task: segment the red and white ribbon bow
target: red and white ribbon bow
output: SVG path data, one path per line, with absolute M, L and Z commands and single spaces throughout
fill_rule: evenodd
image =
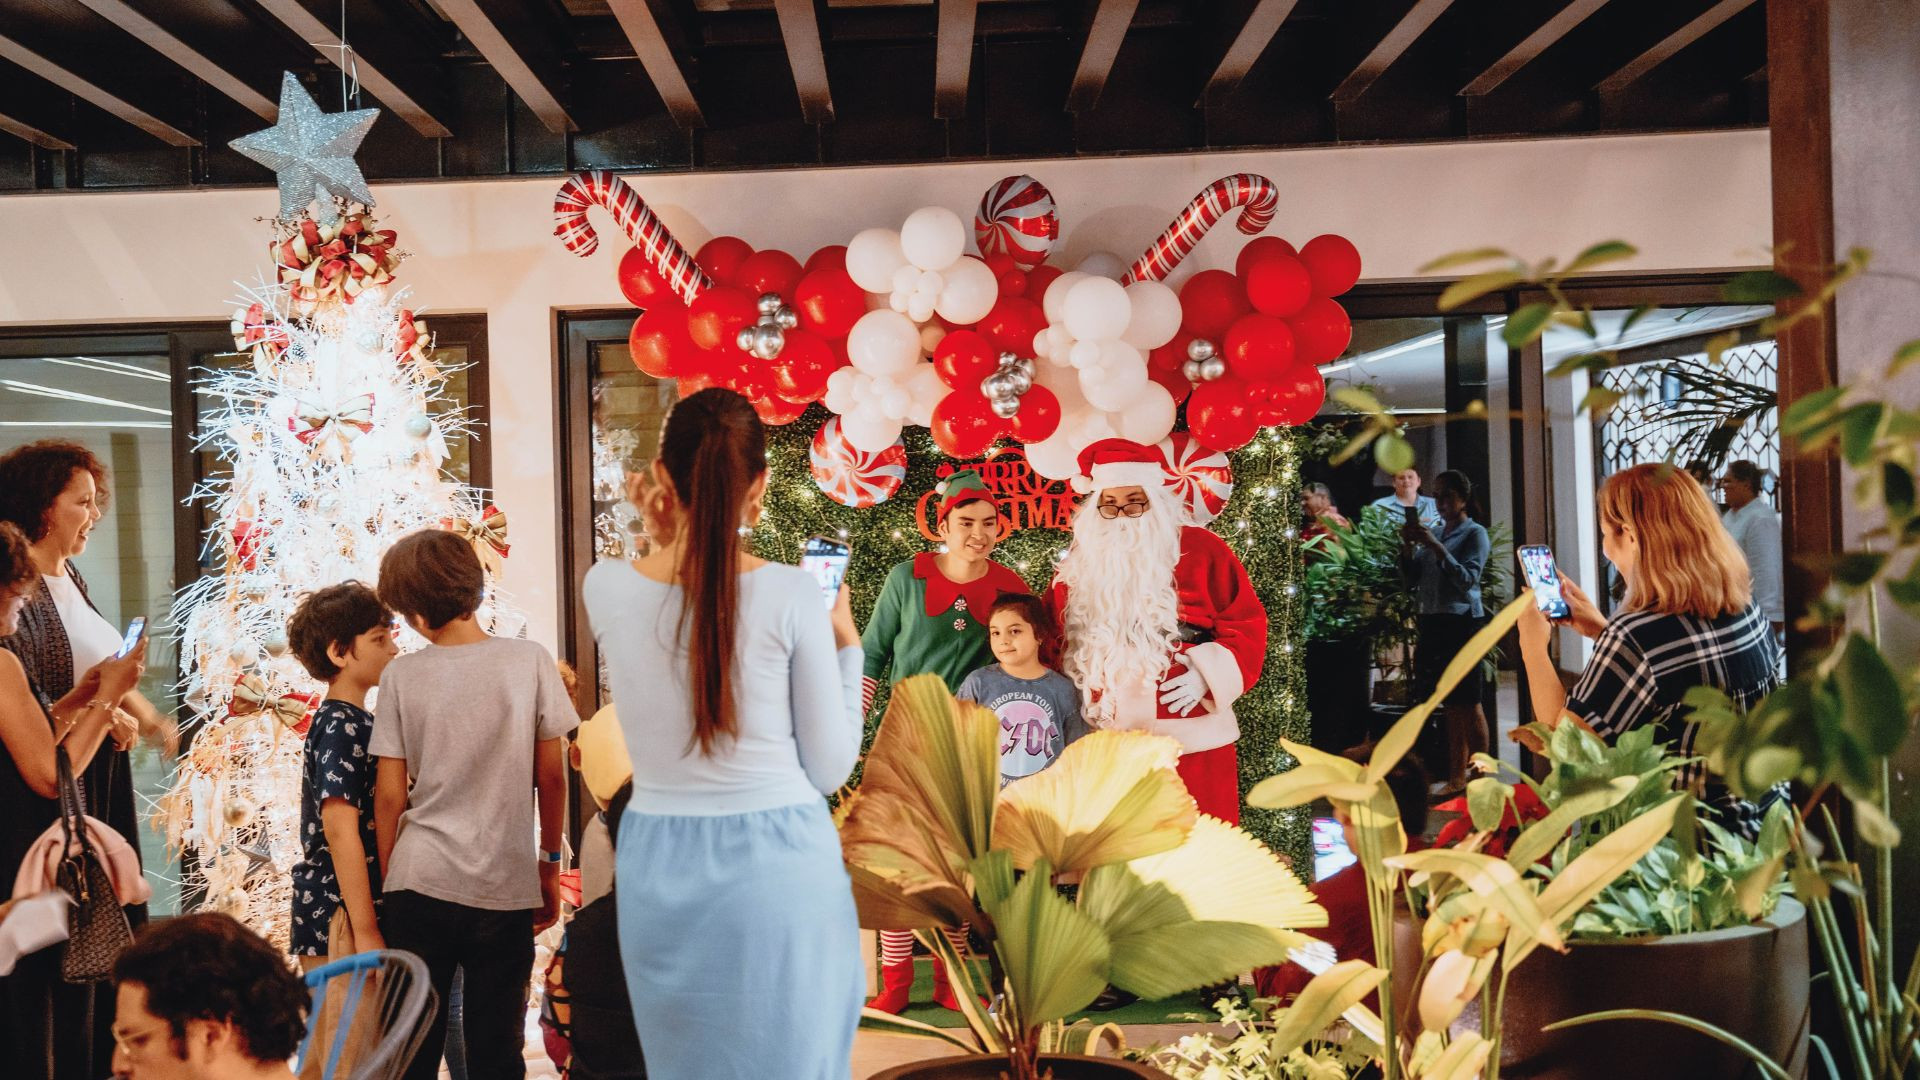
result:
M 299 441 L 318 453 L 330 443 L 337 443 L 343 458 L 350 457 L 349 447 L 352 441 L 372 430 L 375 396 L 370 392 L 351 396 L 330 404 L 301 395 L 297 400 L 294 414 L 288 418 L 288 427 Z
M 303 737 L 310 726 L 310 714 L 319 701 L 318 695 L 293 693 L 274 694 L 260 675 L 243 673 L 237 676 L 227 709 L 229 717 L 242 717 L 265 713 Z
M 290 341 L 287 331 L 277 320 L 269 319 L 266 305 L 256 301 L 243 312 L 236 313 L 229 325 L 238 351 L 251 352 L 256 368 L 263 376 L 269 374 Z
M 432 379 L 438 377 L 439 371 L 431 361 L 429 351 L 432 339 L 426 320 L 417 318 L 411 310 L 402 308 L 396 333 L 396 361 L 404 366 L 411 365 L 422 379 Z
M 394 247 L 398 236 L 393 230 L 374 230 L 368 227 L 366 214 L 354 214 L 329 225 L 321 225 L 309 218 L 302 220 L 296 232 L 271 247 L 283 284 L 290 285 L 297 300 L 316 302 L 336 296 L 349 303 L 366 288 L 391 281 L 400 256 Z
M 478 520 L 443 519 L 442 527 L 459 535 L 471 544 L 484 567 L 497 578 L 503 571 L 503 560 L 510 553 L 507 513 L 494 505 L 488 504 Z

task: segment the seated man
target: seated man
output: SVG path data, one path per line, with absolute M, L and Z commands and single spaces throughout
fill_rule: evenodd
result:
M 126 1080 L 293 1080 L 289 1063 L 305 1034 L 309 992 L 279 951 L 230 916 L 198 913 L 150 924 L 116 962 L 117 1010 L 114 1026 L 113 1075 Z

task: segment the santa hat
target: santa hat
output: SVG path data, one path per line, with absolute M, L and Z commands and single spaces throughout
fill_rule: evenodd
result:
M 956 507 L 969 502 L 984 501 L 998 509 L 998 504 L 977 471 L 969 469 L 955 472 L 936 486 L 936 492 L 941 498 L 937 509 L 936 522 L 943 522 L 950 512 Z
M 1113 488 L 1136 486 L 1151 490 L 1165 486 L 1167 481 L 1163 459 L 1158 448 L 1119 438 L 1108 438 L 1091 443 L 1081 451 L 1078 460 L 1079 475 L 1073 481 L 1074 488 L 1082 494 Z

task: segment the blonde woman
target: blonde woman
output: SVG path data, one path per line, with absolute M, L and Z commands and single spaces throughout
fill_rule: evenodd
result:
M 1553 727 L 1570 717 L 1609 741 L 1629 730 L 1653 723 L 1681 755 L 1691 756 L 1695 729 L 1685 722 L 1684 694 L 1697 685 L 1725 691 L 1742 709 L 1754 706 L 1778 684 L 1779 649 L 1765 615 L 1753 604 L 1748 566 L 1704 492 L 1686 473 L 1662 464 L 1643 464 L 1611 475 L 1597 496 L 1603 551 L 1626 585 L 1625 599 L 1611 620 L 1601 615 L 1587 594 L 1563 575 L 1560 581 L 1572 611 L 1565 623 L 1596 642 L 1594 653 L 1570 692 L 1565 690 L 1547 648 L 1550 623 L 1537 608 L 1529 607 L 1518 623 L 1534 716 Z M 1729 825 L 1750 836 L 1756 833 L 1764 807 L 1735 799 L 1717 784 L 1709 785 L 1703 767 L 1696 763 L 1679 772 L 1675 781 L 1725 811 Z M 1766 802 L 1785 794 L 1777 789 Z

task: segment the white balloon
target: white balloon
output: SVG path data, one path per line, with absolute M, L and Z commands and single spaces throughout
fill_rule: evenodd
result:
M 841 416 L 840 431 L 854 449 L 867 453 L 879 453 L 891 446 L 900 436 L 903 426 L 898 420 L 890 420 L 867 408 L 861 408 Z
M 851 367 L 843 367 L 833 372 L 828 379 L 826 392 L 823 402 L 830 411 L 837 413 L 845 413 L 852 410 L 859 399 L 857 392 L 860 387 L 859 380 L 867 378 L 864 374 Z
M 943 272 L 944 286 L 938 297 L 935 309 L 944 319 L 956 324 L 969 324 L 977 322 L 988 314 L 998 299 L 998 282 L 992 271 L 980 259 L 964 256 Z
M 880 398 L 880 410 L 887 418 L 904 422 L 908 417 L 913 400 L 904 388 L 895 388 Z
M 1181 325 L 1183 315 L 1178 297 L 1174 290 L 1160 282 L 1142 280 L 1126 286 L 1125 291 L 1130 302 L 1131 316 L 1122 340 L 1145 351 L 1157 348 L 1172 340 Z
M 911 407 L 908 413 L 908 422 L 918 426 L 930 426 L 933 411 L 949 391 L 939 377 L 932 364 L 923 363 L 912 375 L 908 384 L 908 391 L 911 398 Z
M 944 271 L 925 270 L 919 273 L 915 286 L 915 292 L 931 295 L 937 297 L 945 286 Z
M 961 256 L 965 246 L 966 228 L 958 215 L 944 207 L 930 206 L 914 211 L 903 224 L 900 233 L 901 246 L 907 260 L 924 270 L 943 270 Z
M 868 312 L 853 325 L 847 340 L 848 355 L 853 364 L 861 370 L 875 376 L 901 373 L 909 370 L 920 358 L 920 340 L 918 327 L 906 316 L 889 310 Z
M 1071 289 L 1089 276 L 1074 270 L 1058 275 L 1048 287 L 1042 301 L 1043 311 L 1049 323 L 1057 325 L 1064 323 L 1064 304 L 1066 296 Z
M 1084 273 L 1109 279 L 1116 280 L 1125 273 L 1127 266 L 1120 256 L 1108 251 L 1095 251 L 1086 256 L 1076 268 Z
M 920 280 L 921 272 L 915 267 L 910 264 L 902 264 L 894 273 L 891 280 L 891 290 L 896 294 L 910 295 L 916 290 Z
M 1145 445 L 1152 445 L 1167 437 L 1174 425 L 1177 408 L 1172 396 L 1165 388 L 1157 383 L 1150 382 L 1125 410 L 1109 417 L 1121 438 Z
M 1131 314 L 1131 307 L 1125 289 L 1116 282 L 1106 278 L 1089 276 L 1076 283 L 1063 299 L 1061 324 L 1077 339 L 1103 341 L 1119 339 L 1126 331 Z
M 1080 377 L 1081 388 L 1090 405 L 1105 412 L 1119 412 L 1128 408 L 1151 382 L 1144 362 L 1137 350 L 1121 342 L 1109 342 L 1102 345 L 1103 354 L 1099 363 L 1081 370 Z
M 916 292 L 908 301 L 906 314 L 916 323 L 926 322 L 934 315 L 936 303 L 934 296 Z
M 893 289 L 895 272 L 907 263 L 907 258 L 901 248 L 900 234 L 891 229 L 871 228 L 857 233 L 849 243 L 845 259 L 847 272 L 862 289 L 870 293 L 887 293 Z
M 905 314 L 909 307 L 913 293 L 896 290 L 889 295 L 887 307 L 896 312 Z
M 1097 341 L 1078 341 L 1073 343 L 1067 353 L 1069 361 L 1074 368 L 1084 370 L 1099 365 L 1102 356 L 1101 343 Z
M 1032 350 L 1035 357 L 1051 361 L 1052 347 L 1052 339 L 1049 332 L 1051 328 L 1047 328 L 1036 333 L 1032 343 Z
M 1064 427 L 1047 439 L 1028 445 L 1025 449 L 1025 456 L 1032 470 L 1045 479 L 1056 481 L 1070 479 L 1078 473 L 1077 454 Z
M 1068 430 L 1070 444 L 1076 454 L 1092 443 L 1103 439 L 1115 437 L 1116 433 L 1108 419 L 1107 414 L 1097 409 L 1089 408 L 1079 415 L 1063 419 L 1063 428 Z
M 1080 388 L 1078 372 L 1073 368 L 1045 364 L 1036 366 L 1035 382 L 1053 392 L 1058 400 L 1063 416 L 1073 415 L 1087 408 L 1086 400 Z
M 920 328 L 921 349 L 923 353 L 931 354 L 948 333 L 947 328 L 937 323 L 930 322 Z

